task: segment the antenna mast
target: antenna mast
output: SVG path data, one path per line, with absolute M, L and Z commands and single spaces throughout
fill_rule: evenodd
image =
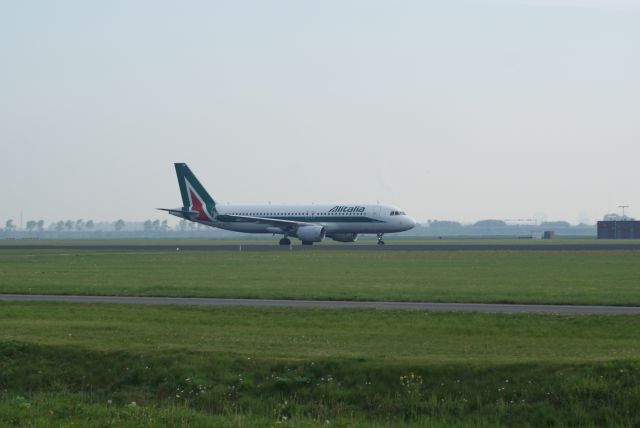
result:
M 625 208 L 627 208 L 630 206 L 628 205 L 619 205 L 621 206 L 617 206 L 622 209 L 622 214 L 623 218 L 626 217 L 625 214 Z

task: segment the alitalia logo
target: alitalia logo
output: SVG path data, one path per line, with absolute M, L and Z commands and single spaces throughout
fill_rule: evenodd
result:
M 206 203 L 187 179 L 185 179 L 186 188 L 187 190 L 190 203 L 190 209 L 199 212 L 195 219 L 203 221 L 209 221 L 213 220 L 207 209 Z
M 329 210 L 329 212 L 334 213 L 347 213 L 356 212 L 360 213 L 365 211 L 365 207 L 359 206 L 335 206 Z

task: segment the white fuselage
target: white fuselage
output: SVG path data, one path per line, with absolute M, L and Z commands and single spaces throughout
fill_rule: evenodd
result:
M 216 205 L 218 214 L 213 221 L 201 221 L 205 224 L 227 230 L 249 233 L 281 233 L 278 229 L 268 224 L 248 220 L 238 221 L 231 218 L 226 222 L 226 216 L 236 216 L 257 217 L 316 224 L 324 227 L 328 237 L 338 233 L 389 233 L 405 231 L 413 228 L 416 224 L 415 220 L 396 207 L 388 205 L 376 205 L 333 204 L 325 205 Z

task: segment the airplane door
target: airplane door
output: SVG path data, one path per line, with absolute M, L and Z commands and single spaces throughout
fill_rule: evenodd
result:
M 380 213 L 381 209 L 380 206 L 375 206 L 374 208 L 373 206 L 372 213 L 373 217 L 378 218 L 380 217 Z

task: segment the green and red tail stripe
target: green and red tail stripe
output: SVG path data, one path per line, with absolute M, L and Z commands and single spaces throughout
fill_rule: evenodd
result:
M 175 167 L 183 203 L 183 210 L 196 212 L 199 214 L 193 219 L 203 221 L 212 221 L 216 215 L 215 202 L 185 163 L 174 163 Z

